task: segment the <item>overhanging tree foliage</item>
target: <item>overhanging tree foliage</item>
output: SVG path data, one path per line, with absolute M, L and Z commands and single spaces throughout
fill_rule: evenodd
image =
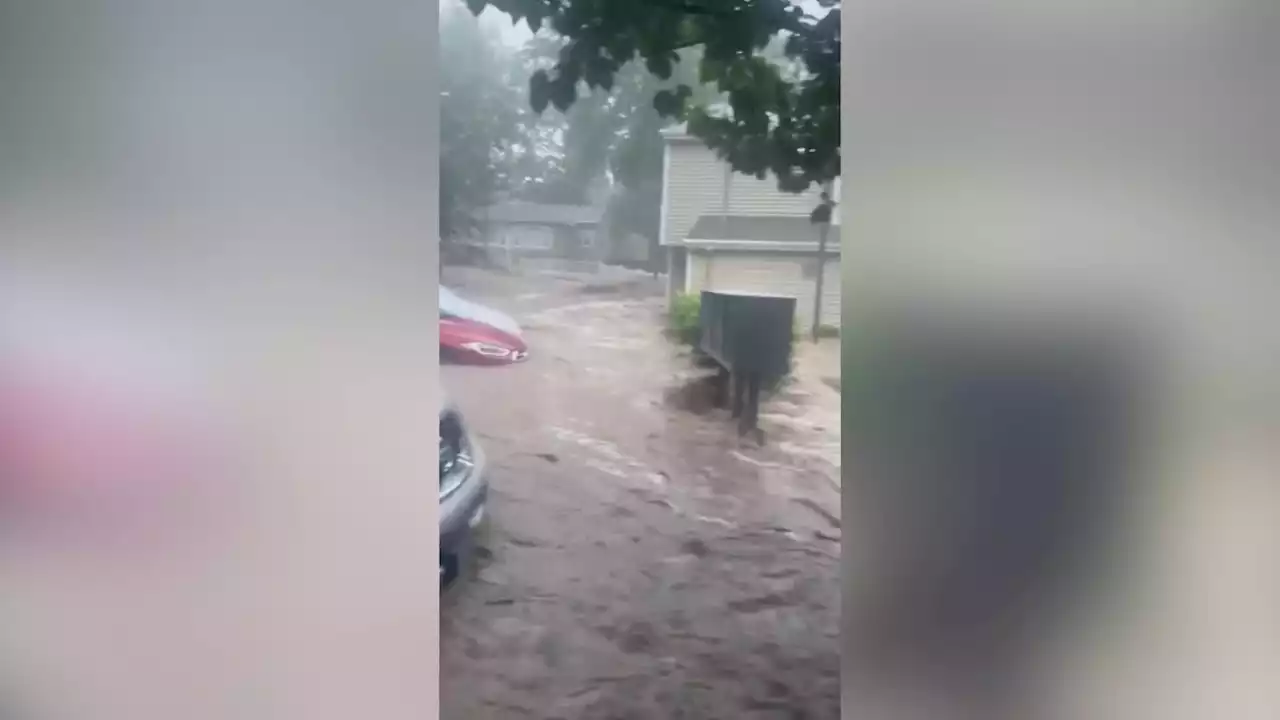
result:
M 675 88 L 680 81 L 697 83 L 696 64 L 684 60 L 669 80 L 659 80 L 645 70 L 642 64 L 632 62 L 619 69 L 610 91 L 588 91 L 566 110 L 552 113 L 532 111 L 523 90 L 521 101 L 527 109 L 526 123 L 531 134 L 541 138 L 555 138 L 545 149 L 539 163 L 530 163 L 525 176 L 526 186 L 518 191 L 523 197 L 544 202 L 586 203 L 590 187 L 607 174 L 627 188 L 636 187 L 644 172 L 636 170 L 638 159 L 645 168 L 646 155 L 657 155 L 659 175 L 662 146 L 659 130 L 672 121 L 658 116 L 652 108 L 652 98 L 659 90 Z M 545 31 L 534 36 L 519 53 L 520 87 L 527 88 L 530 78 L 539 71 L 549 71 L 554 68 L 566 44 L 564 39 Z
M 626 64 L 638 58 L 650 73 L 663 81 L 671 78 L 683 49 L 700 47 L 699 81 L 717 87 L 725 97 L 725 108 L 687 106 L 694 89 L 687 83 L 656 91 L 651 104 L 663 117 L 687 117 L 689 130 L 741 172 L 764 178 L 771 172 L 785 191 L 800 191 L 840 175 L 839 89 L 840 0 L 814 0 L 828 12 L 818 19 L 790 0 L 466 0 L 474 14 L 491 5 L 536 31 L 547 26 L 566 41 L 554 68 L 533 74 L 529 86 L 531 107 L 540 113 L 549 105 L 566 111 L 578 100 L 579 86 L 610 91 Z M 805 70 L 798 76 L 785 72 L 776 59 L 760 55 L 765 49 L 780 42 L 783 54 Z
M 590 190 L 607 175 L 614 182 L 608 201 L 609 232 L 615 241 L 634 234 L 650 239 L 650 255 L 656 259 L 661 195 L 663 141 L 660 131 L 674 120 L 660 116 L 651 104 L 656 93 L 685 83 L 694 87 L 694 102 L 714 101 L 717 93 L 698 83 L 697 50 L 685 50 L 670 79 L 659 79 L 647 71 L 642 63 L 632 61 L 618 70 L 610 90 L 580 88 L 585 92 L 565 111 L 533 112 L 525 92 L 530 77 L 539 70 L 553 70 L 567 42 L 544 29 L 527 43 L 519 55 L 521 99 L 532 134 L 539 137 L 555 136 L 544 158 L 527 166 L 522 185 L 513 191 L 521 198 L 541 202 L 580 204 L 589 201 Z

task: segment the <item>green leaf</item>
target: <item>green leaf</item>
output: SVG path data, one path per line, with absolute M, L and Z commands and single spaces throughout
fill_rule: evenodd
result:
M 600 87 L 608 91 L 612 89 L 615 71 L 613 65 L 607 58 L 596 56 L 587 63 L 585 69 L 585 79 L 590 88 Z
M 538 70 L 530 77 L 530 103 L 533 109 L 536 113 L 541 114 L 546 110 L 550 99 L 550 82 L 547 74 L 545 70 Z
M 465 0 L 474 12 L 490 5 L 526 22 L 534 32 L 554 28 L 559 38 L 537 37 L 538 41 L 565 52 L 562 56 L 542 54 L 542 67 L 556 67 L 550 78 L 530 79 L 528 103 L 539 115 L 551 104 L 565 112 L 583 102 L 594 102 L 598 92 L 579 99 L 576 87 L 581 82 L 591 89 L 601 88 L 618 100 L 589 111 L 600 125 L 582 138 L 582 168 L 592 166 L 618 130 L 608 119 L 619 113 L 650 113 L 655 119 L 680 118 L 688 107 L 728 101 L 734 112 L 730 119 L 711 118 L 690 111 L 690 132 L 740 172 L 756 175 L 770 171 L 787 191 L 831 179 L 839 170 L 840 0 L 817 0 L 828 11 L 821 20 L 791 0 L 691 0 L 699 11 L 691 12 L 677 1 L 655 0 L 627 3 L 611 0 Z M 637 72 L 649 79 L 632 80 Z
M 548 86 L 550 100 L 552 105 L 562 112 L 567 111 L 574 103 L 577 97 L 576 83 L 562 76 Z
M 664 56 L 654 56 L 646 59 L 646 67 L 650 73 L 663 80 L 670 79 L 673 69 L 673 64 L 671 58 Z
M 683 108 L 683 98 L 670 90 L 661 90 L 655 94 L 653 101 L 653 106 L 659 115 L 666 117 L 679 117 Z

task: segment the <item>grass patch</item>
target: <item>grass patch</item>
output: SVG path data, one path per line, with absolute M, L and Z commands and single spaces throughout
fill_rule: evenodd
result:
M 676 341 L 692 346 L 696 346 L 700 336 L 700 295 L 694 294 L 681 294 L 674 298 L 668 311 L 667 320 L 667 334 Z

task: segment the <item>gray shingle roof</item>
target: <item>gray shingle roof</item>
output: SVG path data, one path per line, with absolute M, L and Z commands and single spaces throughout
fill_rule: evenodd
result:
M 818 238 L 817 228 L 812 225 L 807 217 L 797 216 L 766 216 L 720 215 L 701 215 L 687 235 L 687 240 L 724 240 L 778 242 L 816 242 Z M 828 242 L 838 243 L 839 227 L 833 225 L 828 235 Z
M 494 205 L 480 212 L 480 217 L 491 221 L 513 223 L 529 223 L 563 225 L 594 225 L 600 223 L 605 208 L 588 206 L 545 204 L 520 201 L 511 201 Z

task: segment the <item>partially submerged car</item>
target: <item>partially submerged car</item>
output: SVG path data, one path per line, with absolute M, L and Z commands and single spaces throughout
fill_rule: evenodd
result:
M 477 537 L 487 520 L 488 481 L 486 475 L 487 469 L 484 455 L 466 426 L 461 413 L 455 405 L 446 398 L 441 407 L 439 424 L 440 442 L 439 452 L 440 562 L 440 580 L 442 588 L 452 584 L 472 561 Z
M 439 326 L 441 359 L 450 362 L 485 365 L 502 365 L 520 362 L 528 358 L 528 349 L 519 324 L 511 317 L 497 310 L 463 299 L 445 287 L 439 287 Z

